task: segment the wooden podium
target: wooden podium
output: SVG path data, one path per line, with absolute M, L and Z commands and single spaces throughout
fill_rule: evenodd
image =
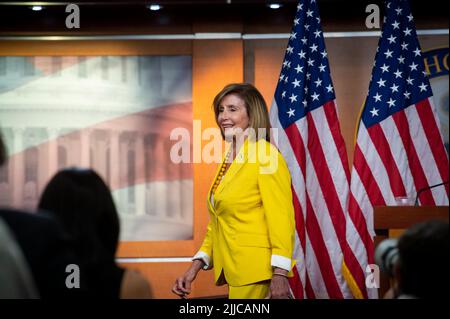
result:
M 449 206 L 376 206 L 374 209 L 374 227 L 377 237 L 384 239 L 389 236 L 389 229 L 406 229 L 415 224 L 429 220 L 437 219 L 449 222 Z M 376 240 L 374 244 L 377 244 Z
M 374 209 L 374 227 L 376 235 L 374 242 L 375 249 L 382 240 L 383 240 L 389 237 L 389 230 L 396 229 L 406 229 L 418 223 L 430 220 L 440 220 L 448 222 L 449 220 L 449 206 L 376 206 Z M 379 297 L 382 298 L 385 293 L 389 288 L 389 278 L 383 274 L 380 275 L 380 284 Z

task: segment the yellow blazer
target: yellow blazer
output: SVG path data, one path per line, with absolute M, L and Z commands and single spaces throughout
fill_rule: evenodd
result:
M 211 188 L 208 194 L 207 204 L 209 209 L 210 217 L 206 235 L 199 252 L 208 256 L 211 261 L 208 268 L 214 268 L 215 280 L 218 285 L 223 284 L 221 276 L 223 271 L 226 282 L 232 286 L 240 286 L 270 279 L 272 275 L 272 265 L 281 259 L 290 271 L 296 262 L 292 258 L 293 252 L 295 228 L 294 212 L 291 189 L 291 179 L 285 160 L 275 147 L 263 139 L 256 141 L 251 141 L 247 139 L 239 151 L 214 194 L 214 206 L 211 202 Z

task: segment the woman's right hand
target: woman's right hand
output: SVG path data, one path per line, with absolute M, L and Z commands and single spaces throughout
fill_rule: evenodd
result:
M 185 274 L 177 278 L 172 288 L 172 292 L 182 298 L 187 298 L 187 295 L 190 294 L 191 290 L 191 285 L 192 283 L 195 279 L 199 271 L 203 266 L 204 264 L 202 260 L 194 260 L 191 266 L 186 272 Z

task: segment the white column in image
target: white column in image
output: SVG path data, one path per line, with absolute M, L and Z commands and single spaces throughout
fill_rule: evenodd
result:
M 114 190 L 118 188 L 119 186 L 119 176 L 120 172 L 119 167 L 119 163 L 120 159 L 119 154 L 119 132 L 111 129 L 110 134 L 110 139 L 109 143 L 110 156 L 109 160 L 110 170 L 110 177 L 109 175 L 110 185 L 111 189 Z
M 49 138 L 48 143 L 48 152 L 47 157 L 48 155 L 47 164 L 47 179 L 46 183 L 51 179 L 58 170 L 58 134 L 59 130 L 56 128 L 47 128 L 47 133 Z
M 145 214 L 145 170 L 144 137 L 139 131 L 136 136 L 135 149 L 135 185 L 134 183 L 135 191 L 135 215 L 140 216 Z
M 89 129 L 82 129 L 80 132 L 81 135 L 80 140 L 81 144 L 80 157 L 81 155 L 80 162 L 80 166 L 86 168 L 90 167 L 90 136 L 91 130 Z
M 165 165 L 162 159 L 165 157 L 163 155 L 165 151 L 164 148 L 164 140 L 157 134 L 155 142 L 155 148 L 153 154 L 153 161 L 155 161 L 157 175 L 163 178 L 156 178 L 156 180 L 152 181 L 155 187 L 153 187 L 152 198 L 155 215 L 158 218 L 167 219 L 167 198 L 168 196 L 167 191 L 167 187 L 165 179 L 165 175 L 166 173 L 165 169 Z

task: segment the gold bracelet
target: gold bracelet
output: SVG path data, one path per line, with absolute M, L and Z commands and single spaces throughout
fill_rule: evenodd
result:
M 281 276 L 287 278 L 289 278 L 288 275 L 281 273 L 275 273 L 274 271 L 273 275 L 276 275 Z

